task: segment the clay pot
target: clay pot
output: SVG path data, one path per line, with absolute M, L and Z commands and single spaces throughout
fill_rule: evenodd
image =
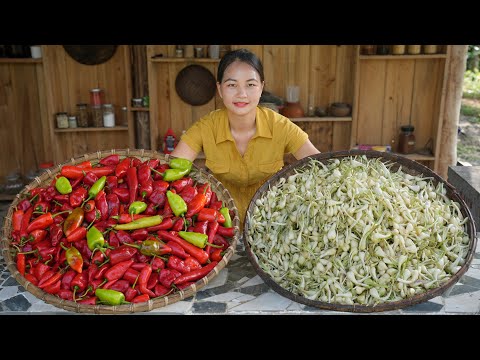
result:
M 286 102 L 283 108 L 281 109 L 280 113 L 284 116 L 288 118 L 294 118 L 303 117 L 305 116 L 304 111 L 300 103 L 301 102 Z

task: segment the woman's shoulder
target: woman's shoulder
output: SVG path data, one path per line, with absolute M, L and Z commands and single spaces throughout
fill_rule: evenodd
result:
M 258 115 L 260 116 L 268 122 L 271 126 L 271 127 L 276 126 L 283 126 L 287 125 L 292 122 L 291 121 L 290 119 L 275 111 L 273 109 L 261 106 L 258 106 L 259 112 L 258 110 Z
M 197 120 L 197 123 L 203 126 L 209 126 L 213 125 L 218 124 L 218 120 L 223 118 L 227 115 L 224 109 L 216 109 L 204 115 Z

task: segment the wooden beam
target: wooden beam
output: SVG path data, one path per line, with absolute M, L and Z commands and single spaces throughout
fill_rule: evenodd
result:
M 446 69 L 446 73 L 445 100 L 443 106 L 443 117 L 439 129 L 437 152 L 438 159 L 434 171 L 447 180 L 448 171 L 448 167 L 456 165 L 457 159 L 457 131 L 459 120 L 462 95 L 462 88 L 464 75 L 466 64 L 467 45 L 452 45 L 450 48 L 450 53 L 448 57 L 448 63 Z

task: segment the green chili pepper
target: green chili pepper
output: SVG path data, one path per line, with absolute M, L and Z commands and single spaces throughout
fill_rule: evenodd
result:
M 170 168 L 175 169 L 187 169 L 190 171 L 192 167 L 193 163 L 190 160 L 181 158 L 174 158 L 170 160 L 169 163 Z
M 160 224 L 163 220 L 163 217 L 159 215 L 155 215 L 155 216 L 144 217 L 140 218 L 128 223 L 115 225 L 112 227 L 116 230 L 132 230 L 150 227 L 153 226 Z
M 190 172 L 190 169 L 174 169 L 170 168 L 172 169 L 167 169 L 163 174 L 163 180 L 171 182 L 172 181 L 178 180 L 182 178 Z
M 56 180 L 55 186 L 58 191 L 62 194 L 68 194 L 72 192 L 72 187 L 69 180 L 66 177 L 62 176 Z
M 87 201 L 93 198 L 95 198 L 98 193 L 104 188 L 106 181 L 106 176 L 103 176 L 97 180 L 90 188 L 88 192 L 89 197 Z
M 232 221 L 229 210 L 227 207 L 223 207 L 220 209 L 220 213 L 224 216 L 225 220 L 224 224 L 223 222 L 223 227 L 227 228 L 231 228 L 232 226 Z
M 87 242 L 88 248 L 92 251 L 96 248 L 100 248 L 104 246 L 105 242 L 102 232 L 101 232 L 94 226 L 93 226 L 88 230 L 87 235 Z
M 95 294 L 99 300 L 103 303 L 110 305 L 119 305 L 125 303 L 129 303 L 125 301 L 125 295 L 121 292 L 114 290 L 108 289 L 98 288 L 95 290 Z
M 124 245 L 132 247 L 139 249 L 141 254 L 148 256 L 157 256 L 166 254 L 171 253 L 172 249 L 162 242 L 158 240 L 152 239 L 145 240 L 139 245 L 128 243 L 124 243 Z
M 198 247 L 203 249 L 206 245 L 208 240 L 208 235 L 201 233 L 186 231 L 179 231 L 178 234 L 180 237 L 192 244 Z
M 140 201 L 133 201 L 129 207 L 128 212 L 130 214 L 139 214 L 146 210 L 147 206 L 148 205 L 144 202 Z
M 167 192 L 167 198 L 170 206 L 173 212 L 177 217 L 182 215 L 187 212 L 187 205 L 183 198 L 179 195 L 174 193 L 169 190 Z

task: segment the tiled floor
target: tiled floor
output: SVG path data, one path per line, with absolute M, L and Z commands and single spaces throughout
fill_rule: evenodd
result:
M 307 306 L 288 299 L 271 290 L 256 273 L 245 254 L 243 244 L 239 243 L 237 251 L 228 264 L 213 281 L 190 298 L 173 304 L 144 313 L 136 313 L 137 315 L 172 314 L 320 314 L 324 315 L 335 314 L 353 314 L 324 310 Z M 390 315 L 407 314 L 480 314 L 480 245 L 477 244 L 477 250 L 469 270 L 465 274 L 456 284 L 442 295 L 420 304 L 407 308 L 381 313 Z M 0 314 L 74 314 L 44 302 L 28 292 L 12 278 L 6 268 L 4 260 L 0 257 Z M 9 202 L 0 202 L 0 210 L 1 224 L 10 204 Z

